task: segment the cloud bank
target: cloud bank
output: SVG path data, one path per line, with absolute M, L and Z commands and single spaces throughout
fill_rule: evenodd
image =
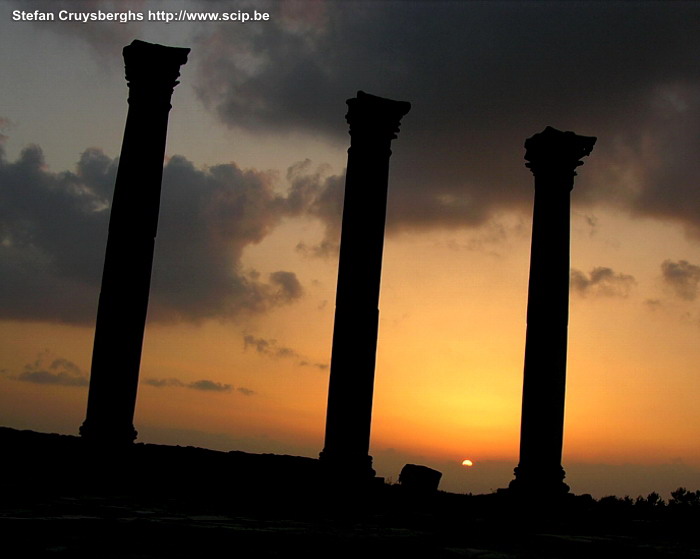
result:
M 677 221 L 692 235 L 700 235 L 700 158 L 700 37 L 692 24 L 700 18 L 700 4 L 683 2 L 376 2 L 255 2 L 256 9 L 269 11 L 272 19 L 264 25 L 187 25 L 177 37 L 192 40 L 190 62 L 200 100 L 225 125 L 267 135 L 306 134 L 345 147 L 348 143 L 345 100 L 361 90 L 413 103 L 393 147 L 388 218 L 388 230 L 483 226 L 509 210 L 530 215 L 533 179 L 523 164 L 523 141 L 548 125 L 599 137 L 595 149 L 579 171 L 573 195 L 574 204 L 612 206 L 637 215 Z M 183 157 L 172 157 L 165 167 L 161 219 L 154 272 L 150 318 L 194 321 L 264 312 L 303 297 L 303 287 L 291 270 L 279 270 L 264 278 L 240 265 L 244 248 L 262 241 L 285 216 L 308 215 L 322 220 L 327 233 L 317 246 L 298 245 L 300 253 L 312 255 L 335 255 L 337 248 L 343 180 L 302 162 L 287 170 L 288 192 L 279 195 L 269 174 L 228 164 L 201 169 Z M 94 317 L 116 161 L 94 149 L 86 150 L 74 171 L 54 174 L 45 168 L 39 148 L 28 148 L 15 163 L 0 159 L 0 184 L 3 200 L 0 212 L 0 305 L 3 317 L 89 323 Z M 577 272 L 571 283 L 580 294 L 621 295 L 633 284 L 623 276 Z M 110 26 L 110 37 L 97 45 L 94 25 L 46 27 L 92 45 L 100 57 L 107 45 L 119 64 L 121 47 L 128 43 L 118 25 Z M 186 2 L 187 8 L 215 11 L 223 4 L 201 1 Z M 70 4 L 95 9 L 114 4 L 96 0 Z M 693 294 L 692 283 L 683 288 L 676 293 Z
M 240 261 L 246 247 L 260 242 L 286 217 L 323 212 L 328 185 L 338 182 L 334 179 L 321 179 L 308 165 L 296 166 L 287 193 L 276 193 L 274 176 L 260 171 L 241 169 L 232 162 L 200 170 L 184 157 L 174 155 L 164 167 L 162 200 L 148 318 L 159 321 L 197 321 L 210 318 L 229 319 L 252 313 L 262 313 L 279 306 L 290 304 L 302 297 L 305 291 L 294 272 L 279 269 L 262 278 L 255 270 L 245 270 Z M 26 147 L 16 161 L 8 162 L 0 146 L 0 316 L 6 318 L 86 323 L 94 321 L 101 277 L 112 193 L 118 162 L 93 147 L 84 151 L 74 171 L 55 173 L 47 169 L 39 146 Z
M 700 36 L 693 25 L 700 17 L 700 5 L 693 2 L 512 2 L 508 1 L 420 2 L 389 0 L 381 2 L 294 0 L 240 2 L 238 8 L 269 11 L 271 20 L 259 25 L 181 24 L 172 40 L 193 47 L 188 66 L 197 77 L 194 86 L 202 103 L 226 125 L 265 134 L 307 134 L 343 146 L 348 142 L 344 100 L 361 90 L 414 103 L 395 145 L 388 222 L 388 229 L 479 226 L 503 210 L 527 211 L 531 202 L 531 179 L 523 164 L 523 141 L 548 125 L 599 138 L 577 181 L 573 203 L 612 205 L 636 214 L 678 221 L 693 235 L 700 235 L 700 191 L 694 187 L 700 169 L 700 85 Z M 55 25 L 42 28 L 88 44 L 102 61 L 107 54 L 121 66 L 120 49 L 147 26 L 134 23 L 127 25 Z M 13 4 L 42 9 L 143 10 L 168 6 L 136 0 L 121 3 L 105 0 L 38 0 Z M 191 0 L 181 4 L 191 11 L 221 11 L 225 3 Z M 323 243 L 317 247 L 299 247 L 310 252 L 328 252 Z
M 595 150 L 580 172 L 574 195 L 575 203 L 616 205 L 636 214 L 675 219 L 695 232 L 700 222 L 700 193 L 694 184 L 700 170 L 697 154 L 700 150 L 700 37 L 691 27 L 700 15 L 700 6 L 694 3 L 565 2 L 344 2 L 266 3 L 273 16 L 268 25 L 243 30 L 230 26 L 211 26 L 193 45 L 200 99 L 227 125 L 267 133 L 305 132 L 343 145 L 347 143 L 344 100 L 361 90 L 414 103 L 394 144 L 389 221 L 389 228 L 465 226 L 482 224 L 499 209 L 526 209 L 531 201 L 531 179 L 523 164 L 523 141 L 548 125 L 599 138 Z

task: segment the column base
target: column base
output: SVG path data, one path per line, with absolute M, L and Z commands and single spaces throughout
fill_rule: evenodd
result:
M 542 498 L 555 498 L 567 495 L 570 491 L 570 487 L 564 482 L 565 474 L 563 467 L 559 466 L 555 467 L 531 466 L 526 466 L 520 465 L 514 469 L 515 478 L 509 485 L 509 489 L 513 494 L 531 497 Z
M 97 424 L 93 421 L 86 420 L 80 427 L 79 432 L 82 439 L 93 446 L 117 448 L 132 445 L 137 437 L 137 432 L 132 425 L 117 427 L 113 425 L 109 425 Z
M 325 449 L 319 454 L 319 460 L 326 475 L 344 483 L 361 483 L 375 478 L 376 473 L 372 466 L 372 457 L 368 455 L 354 456 L 343 453 L 331 452 Z

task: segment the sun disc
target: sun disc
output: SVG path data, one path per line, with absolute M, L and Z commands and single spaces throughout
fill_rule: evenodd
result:
M 473 466 L 473 462 L 471 460 L 467 459 L 464 459 L 462 463 L 463 466 L 469 467 Z

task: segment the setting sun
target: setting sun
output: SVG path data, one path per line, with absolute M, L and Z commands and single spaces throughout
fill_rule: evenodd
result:
M 473 461 L 469 460 L 470 459 L 465 459 L 462 463 L 462 465 L 466 467 L 470 467 L 473 466 Z

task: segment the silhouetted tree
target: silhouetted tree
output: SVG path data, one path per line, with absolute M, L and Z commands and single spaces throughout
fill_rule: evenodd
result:
M 625 509 L 628 510 L 635 504 L 632 498 L 628 496 L 621 498 L 611 495 L 609 496 L 605 496 L 600 499 L 599 502 L 600 507 L 605 509 L 612 510 L 612 509 L 617 510 Z
M 674 507 L 692 508 L 695 509 L 700 510 L 700 489 L 694 492 L 682 487 L 680 487 L 671 493 L 671 498 L 669 502 L 669 506 Z
M 646 497 L 638 496 L 635 502 L 635 506 L 644 509 L 655 509 L 662 508 L 666 506 L 665 502 L 658 493 L 652 492 Z

